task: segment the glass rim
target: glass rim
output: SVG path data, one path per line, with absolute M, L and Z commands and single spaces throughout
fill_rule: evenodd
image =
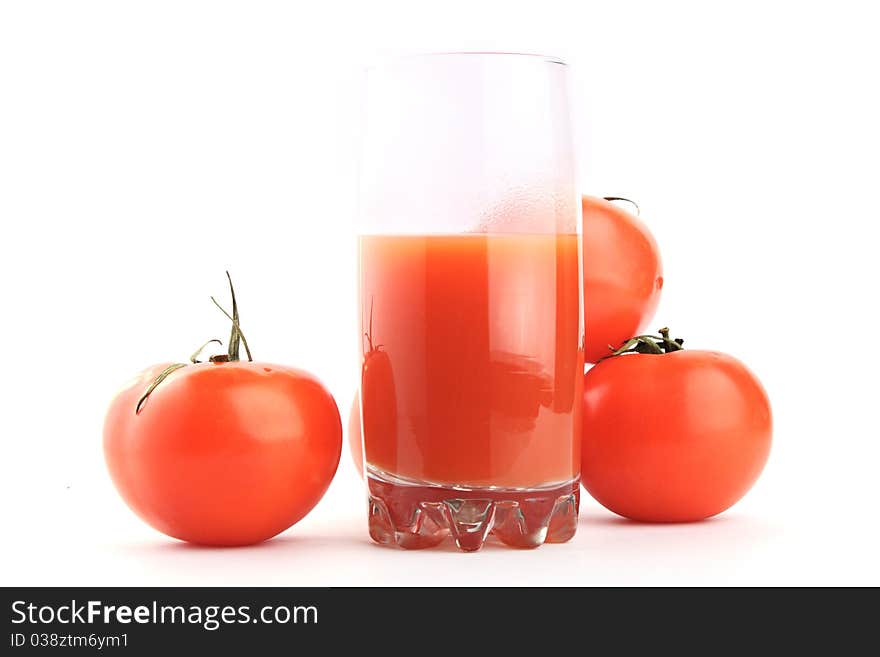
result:
M 422 59 L 455 57 L 516 58 L 526 58 L 539 60 L 545 63 L 566 67 L 569 65 L 564 60 L 557 56 L 538 53 L 507 51 L 427 51 L 385 56 L 366 66 L 364 70 L 369 71 L 398 63 Z

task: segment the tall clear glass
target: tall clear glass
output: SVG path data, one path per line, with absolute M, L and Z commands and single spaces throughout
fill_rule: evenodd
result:
M 450 53 L 399 58 L 368 70 L 360 202 L 360 309 L 362 342 L 361 417 L 369 500 L 369 531 L 377 543 L 412 548 L 434 547 L 450 535 L 461 550 L 478 550 L 490 534 L 509 546 L 528 547 L 571 539 L 577 527 L 580 461 L 580 406 L 583 366 L 583 332 L 580 285 L 580 204 L 575 175 L 565 65 L 556 59 L 522 54 Z

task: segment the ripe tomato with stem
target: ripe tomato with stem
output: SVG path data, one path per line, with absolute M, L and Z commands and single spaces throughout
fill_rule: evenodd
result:
M 769 456 L 772 437 L 772 414 L 768 397 L 758 378 L 739 360 L 717 351 L 683 350 L 683 340 L 670 340 L 668 328 L 655 335 L 635 336 L 588 371 L 584 381 L 581 478 L 583 486 L 599 503 L 621 516 L 644 522 L 686 522 L 700 520 L 719 514 L 738 501 L 757 480 Z
M 319 502 L 335 474 L 341 451 L 341 422 L 335 400 L 317 378 L 307 372 L 286 366 L 254 361 L 240 325 L 234 289 L 229 278 L 233 309 L 229 314 L 214 300 L 232 324 L 227 352 L 200 361 L 200 353 L 212 340 L 193 353 L 189 363 L 162 363 L 146 369 L 121 390 L 111 402 L 104 424 L 104 454 L 111 478 L 126 503 L 148 524 L 169 536 L 201 545 L 230 546 L 253 544 L 271 538 L 299 521 Z M 240 359 L 241 345 L 245 349 L 247 361 Z

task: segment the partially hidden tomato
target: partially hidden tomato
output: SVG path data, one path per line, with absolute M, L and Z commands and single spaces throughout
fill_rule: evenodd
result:
M 684 522 L 704 519 L 726 510 L 744 496 L 761 473 L 770 452 L 772 429 L 771 407 L 766 392 L 757 378 L 742 362 L 728 355 L 714 351 L 682 350 L 680 342 L 671 341 L 665 328 L 659 336 L 644 336 L 627 342 L 620 352 L 633 351 L 605 359 L 589 370 L 585 377 L 583 412 L 582 484 L 600 504 L 623 517 L 645 522 Z
M 589 196 L 582 196 L 583 222 L 583 284 L 585 331 L 585 361 L 593 364 L 610 353 L 609 345 L 615 349 L 631 336 L 642 332 L 653 317 L 660 299 L 663 282 L 662 262 L 656 241 L 644 223 L 635 216 L 610 200 Z
M 361 422 L 359 393 L 355 393 L 351 406 L 348 425 L 348 439 L 350 455 L 359 475 L 363 476 L 363 447 L 361 435 Z
M 341 451 L 341 422 L 335 400 L 313 375 L 286 366 L 238 360 L 238 346 L 241 339 L 236 307 L 233 301 L 233 333 L 228 354 L 192 364 L 159 364 L 144 371 L 119 392 L 111 404 L 104 424 L 104 452 L 111 478 L 126 503 L 148 524 L 171 537 L 203 545 L 228 546 L 252 544 L 273 537 L 303 518 L 320 500 L 336 472 Z
M 363 336 L 366 341 L 364 347 L 360 391 L 365 403 L 363 413 L 359 406 L 360 397 L 356 395 L 351 414 L 357 417 L 357 424 L 353 417 L 349 423 L 349 439 L 353 457 L 359 472 L 363 475 L 363 464 L 361 422 L 363 427 L 363 451 L 370 455 L 371 462 L 392 463 L 397 462 L 397 425 L 398 419 L 396 390 L 391 363 L 388 355 L 380 344 L 374 344 L 372 333 L 372 309 L 371 307 L 368 331 Z M 350 430 L 354 424 L 356 433 Z M 382 437 L 372 441 L 370 437 Z

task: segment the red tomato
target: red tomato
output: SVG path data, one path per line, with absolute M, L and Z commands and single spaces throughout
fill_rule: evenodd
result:
M 650 522 L 683 522 L 700 520 L 722 512 L 740 499 L 753 485 L 767 461 L 771 444 L 772 423 L 769 399 L 757 378 L 739 361 L 723 353 L 693 350 L 659 354 L 630 354 L 608 358 L 589 370 L 585 376 L 582 457 L 582 482 L 587 491 L 609 510 L 631 519 Z
M 165 365 L 149 368 L 119 393 L 111 404 L 104 426 L 104 450 L 110 474 L 123 499 L 146 522 L 163 533 L 179 539 L 205 545 L 244 545 L 263 541 L 283 531 L 304 517 L 321 499 L 336 471 L 341 451 L 341 422 L 334 399 L 318 380 L 304 372 L 285 367 L 253 362 L 208 363 L 189 365 L 173 372 L 152 392 L 139 413 L 134 413 L 139 398 Z
M 319 502 L 336 472 L 341 452 L 341 423 L 336 403 L 324 386 L 310 374 L 293 368 L 250 361 L 250 351 L 238 324 L 238 312 L 231 280 L 232 314 L 224 312 L 233 322 L 228 353 L 201 364 L 194 353 L 191 364 L 156 365 L 144 371 L 113 399 L 104 424 L 104 451 L 111 478 L 125 501 L 148 524 L 172 537 L 204 545 L 228 546 L 252 544 L 268 539 L 298 522 Z M 239 361 L 239 344 L 246 348 L 249 362 Z
M 364 355 L 361 382 L 361 393 L 366 401 L 363 414 L 364 437 L 364 448 L 374 462 L 387 463 L 397 461 L 397 409 L 394 380 L 390 360 L 386 352 L 379 349 L 374 349 Z M 357 426 L 357 451 L 360 458 L 360 425 Z M 374 439 L 371 443 L 371 437 L 382 437 Z
M 640 333 L 652 318 L 658 305 L 663 284 L 662 267 L 659 251 L 655 240 L 643 222 L 614 203 L 595 197 L 583 196 L 583 277 L 585 332 L 585 360 L 593 364 L 610 353 L 609 345 L 616 348 L 631 336 Z

